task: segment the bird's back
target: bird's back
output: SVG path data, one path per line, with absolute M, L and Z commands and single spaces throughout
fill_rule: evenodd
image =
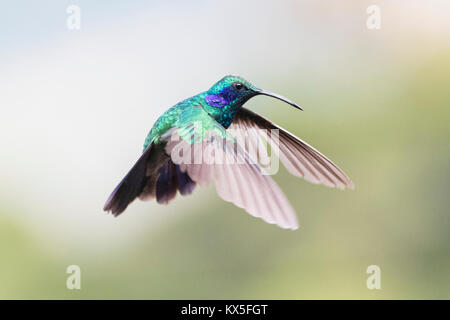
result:
M 200 105 L 202 106 L 202 98 L 204 97 L 204 93 L 202 93 L 197 95 L 180 102 L 170 108 L 161 116 L 157 120 L 154 124 L 147 136 L 144 143 L 143 151 L 145 151 L 154 139 L 157 143 L 158 138 L 172 128 L 177 120 L 179 119 L 181 113 L 188 114 L 187 109 L 196 107 Z

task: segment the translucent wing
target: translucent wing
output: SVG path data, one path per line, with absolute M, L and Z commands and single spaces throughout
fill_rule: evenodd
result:
M 345 173 L 330 160 L 315 149 L 297 137 L 268 120 L 261 116 L 245 108 L 241 108 L 237 114 L 230 129 L 234 129 L 246 132 L 253 140 L 260 139 L 260 135 L 257 130 L 265 130 L 268 142 L 271 144 L 273 150 L 279 154 L 280 159 L 291 174 L 303 178 L 308 181 L 317 184 L 322 184 L 331 187 L 336 187 L 341 189 L 348 188 L 354 189 L 353 183 Z M 272 130 L 277 130 L 276 140 Z
M 216 189 L 220 197 L 226 201 L 231 202 L 244 209 L 253 216 L 258 217 L 271 224 L 276 224 L 282 228 L 293 229 L 298 228 L 297 218 L 293 209 L 285 196 L 278 186 L 268 175 L 264 175 L 259 165 L 251 158 L 246 150 L 236 143 L 235 139 L 228 134 L 226 130 L 206 113 L 202 108 L 198 107 L 194 114 L 191 110 L 189 119 L 181 117 L 176 126 L 161 137 L 166 143 L 166 153 L 170 156 L 173 163 L 179 166 L 182 172 L 186 172 L 192 180 L 202 186 L 206 185 L 211 181 L 215 181 Z

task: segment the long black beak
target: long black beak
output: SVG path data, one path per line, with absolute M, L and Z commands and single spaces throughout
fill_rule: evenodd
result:
M 259 90 L 258 89 L 257 94 L 269 96 L 277 99 L 287 103 L 292 106 L 298 109 L 303 111 L 303 110 L 300 106 L 288 99 L 284 97 L 274 93 L 267 91 L 263 90 Z

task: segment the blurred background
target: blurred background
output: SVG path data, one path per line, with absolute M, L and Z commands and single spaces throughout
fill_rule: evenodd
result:
M 139 1 L 40 1 L 4 2 L 0 7 L 0 298 L 65 299 L 332 299 L 450 299 L 450 178 L 450 4 L 447 0 L 305 1 Z M 289 175 L 284 168 L 274 177 L 296 208 L 301 226 L 298 231 L 287 231 L 266 223 L 219 199 L 213 187 L 197 189 L 192 197 L 178 197 L 169 207 L 150 202 L 134 202 L 123 215 L 116 219 L 101 210 L 109 194 L 140 155 L 145 136 L 159 115 L 177 102 L 205 90 L 226 74 L 239 74 L 260 87 L 283 95 L 299 103 L 306 110 L 301 113 L 273 99 L 257 96 L 246 106 L 268 117 L 322 151 L 349 174 L 357 189 L 344 192 L 311 184 Z M 66 267 L 77 264 L 81 269 L 81 290 L 66 289 Z M 381 290 L 368 290 L 366 269 L 370 264 L 381 267 Z M 81 30 L 67 29 L 67 6 L 74 4 L 81 8 Z M 367 8 L 375 3 L 381 10 L 381 29 L 367 29 Z

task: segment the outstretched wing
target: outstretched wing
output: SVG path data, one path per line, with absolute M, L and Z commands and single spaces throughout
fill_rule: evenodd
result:
M 206 185 L 211 181 L 215 181 L 216 189 L 220 197 L 226 201 L 231 202 L 244 209 L 253 216 L 258 217 L 271 224 L 276 224 L 282 228 L 293 229 L 298 228 L 297 218 L 293 209 L 285 196 L 278 186 L 269 176 L 264 174 L 257 162 L 253 161 L 249 155 L 223 127 L 213 119 L 209 115 L 201 106 L 190 108 L 181 114 L 174 127 L 161 137 L 161 140 L 166 142 L 166 152 L 174 163 L 179 166 L 182 172 L 186 172 L 192 180 L 202 186 Z
M 177 191 L 182 195 L 188 195 L 194 190 L 195 184 L 186 173 L 181 172 L 179 166 L 175 165 L 166 153 L 162 144 L 152 142 L 146 149 L 141 156 L 123 179 L 110 195 L 104 207 L 104 211 L 109 211 L 115 216 L 120 215 L 128 206 L 132 202 L 137 198 L 141 200 L 150 200 L 156 198 L 157 202 L 161 204 L 167 204 L 176 196 Z
M 241 108 L 237 113 L 230 129 L 234 129 L 238 131 L 243 131 L 249 136 L 251 141 L 258 141 L 261 137 L 259 130 L 266 130 L 264 135 L 272 147 L 272 150 L 279 153 L 280 159 L 290 173 L 294 175 L 316 184 L 323 184 L 330 187 L 336 187 L 340 189 L 349 188 L 353 189 L 354 185 L 350 179 L 343 171 L 327 158 L 318 151 L 297 137 L 278 126 L 261 116 L 245 108 Z M 277 135 L 274 134 L 273 130 L 277 130 Z

